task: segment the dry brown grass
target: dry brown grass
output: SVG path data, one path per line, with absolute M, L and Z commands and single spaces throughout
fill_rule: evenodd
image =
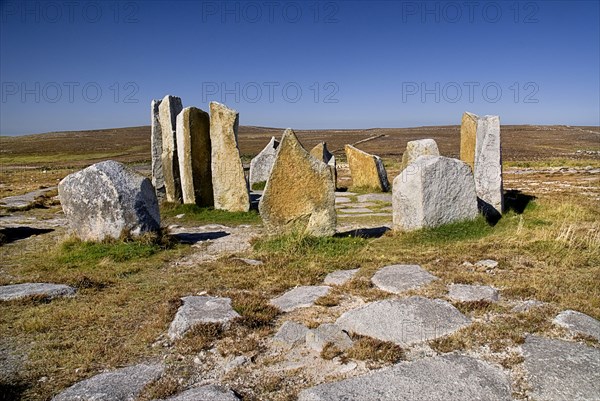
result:
M 391 342 L 383 341 L 369 337 L 354 334 L 352 338 L 354 342 L 351 348 L 345 351 L 344 356 L 348 358 L 384 363 L 395 363 L 403 359 L 404 359 L 405 353 L 401 347 Z

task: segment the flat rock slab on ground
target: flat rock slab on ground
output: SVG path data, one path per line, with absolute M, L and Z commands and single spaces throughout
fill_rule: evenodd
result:
M 273 342 L 278 345 L 291 346 L 299 345 L 305 343 L 306 338 L 306 334 L 310 331 L 307 327 L 299 323 L 291 321 L 285 321 L 273 338 Z
M 528 381 L 532 388 L 530 396 L 535 400 L 544 401 L 581 401 L 598 400 L 600 395 L 600 350 L 583 344 L 535 336 L 529 336 L 522 347 L 525 359 L 524 366 L 528 374 Z
M 26 194 L 14 196 L 7 197 L 0 199 L 0 207 L 10 208 L 17 209 L 23 209 L 28 208 L 34 205 L 39 197 L 44 196 L 48 193 L 58 188 L 55 186 L 30 192 Z
M 493 269 L 497 267 L 498 267 L 499 263 L 497 261 L 490 259 L 484 259 L 486 260 L 481 260 L 476 262 L 475 265 L 477 267 L 481 267 L 489 269 Z
M 381 401 L 465 401 L 469 400 L 512 401 L 510 382 L 506 374 L 499 368 L 471 357 L 454 354 L 421 359 L 413 362 L 403 362 L 388 368 L 378 370 L 366 375 L 332 383 L 324 384 L 302 391 L 299 396 L 298 401 L 336 401 L 340 400 Z
M 338 204 L 347 203 L 351 202 L 350 198 L 346 197 L 336 196 L 335 203 Z
M 385 341 L 390 341 L 402 346 L 407 346 L 441 337 L 452 333 L 470 323 L 470 319 L 465 316 L 449 303 L 438 299 L 433 300 L 421 297 L 411 297 L 403 300 L 386 300 L 373 302 L 345 313 L 337 320 L 336 324 L 346 331 L 368 336 Z
M 114 371 L 100 374 L 87 379 L 72 386 L 53 398 L 54 401 L 133 401 L 145 386 L 149 383 L 159 378 L 163 372 L 164 368 L 162 365 L 151 365 L 142 364 L 134 366 L 128 367 Z
M 398 294 L 408 290 L 420 287 L 438 278 L 417 265 L 391 265 L 382 268 L 375 273 L 371 280 L 375 286 L 384 291 Z
M 169 398 L 164 401 L 238 401 L 240 400 L 233 391 L 217 385 L 207 385 L 190 389 L 189 389 L 173 397 Z
M 341 213 L 352 214 L 361 214 L 373 212 L 370 209 L 362 207 L 353 207 L 351 208 L 344 208 L 337 210 Z
M 168 334 L 171 339 L 181 338 L 185 333 L 195 325 L 205 323 L 220 323 L 225 324 L 234 319 L 240 316 L 231 306 L 231 300 L 228 298 L 205 296 L 189 296 L 182 298 L 184 303 L 179 309 L 173 321 L 170 326 Z
M 392 194 L 390 193 L 369 193 L 371 194 L 367 194 L 359 195 L 357 198 L 358 202 L 369 202 L 376 201 L 387 202 L 391 203 L 392 201 Z
M 359 269 L 353 269 L 351 270 L 340 270 L 330 273 L 326 276 L 324 280 L 324 284 L 329 285 L 343 285 L 350 280 L 358 273 Z
M 64 296 L 73 296 L 76 292 L 75 288 L 62 284 L 40 283 L 22 283 L 24 284 L 9 285 L 0 287 L 0 301 L 6 301 L 35 296 L 40 296 L 52 299 L 53 298 Z
M 482 301 L 497 302 L 499 299 L 499 295 L 498 290 L 489 286 L 457 284 L 452 284 L 449 288 L 449 292 L 448 297 L 454 301 L 467 302 Z
M 306 346 L 318 352 L 322 351 L 326 344 L 331 343 L 340 350 L 346 350 L 352 346 L 352 341 L 348 335 L 341 328 L 334 324 L 323 324 L 315 329 L 308 331 L 306 335 Z
M 563 327 L 576 334 L 583 334 L 594 338 L 598 341 L 600 341 L 600 321 L 597 320 L 583 313 L 571 310 L 565 310 L 557 315 L 553 321 L 553 323 Z
M 272 302 L 270 303 L 285 312 L 289 312 L 298 308 L 307 307 L 312 306 L 317 299 L 328 294 L 331 287 L 327 286 L 299 286 L 270 301 Z

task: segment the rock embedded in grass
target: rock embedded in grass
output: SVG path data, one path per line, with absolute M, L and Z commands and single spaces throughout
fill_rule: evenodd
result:
M 290 312 L 296 309 L 312 306 L 317 299 L 328 294 L 331 288 L 328 286 L 300 286 L 286 292 L 277 298 L 271 300 L 271 304 L 279 308 L 284 312 Z
M 480 267 L 488 269 L 493 269 L 497 267 L 498 267 L 499 263 L 497 261 L 490 259 L 486 259 L 478 261 L 475 264 L 476 267 Z
M 163 401 L 238 401 L 240 400 L 233 391 L 218 385 L 207 385 L 189 389 L 179 394 L 169 398 Z
M 277 345 L 281 345 L 293 347 L 294 346 L 304 344 L 306 340 L 306 334 L 310 331 L 307 327 L 299 323 L 291 321 L 285 321 L 273 338 L 273 342 Z
M 490 286 L 457 284 L 452 284 L 449 288 L 449 292 L 448 297 L 454 301 L 467 302 L 483 301 L 496 302 L 499 300 L 499 294 L 498 290 Z
M 76 289 L 67 285 L 46 283 L 25 283 L 21 284 L 0 286 L 0 301 L 8 301 L 30 297 L 43 297 L 49 299 L 57 298 L 58 297 L 71 296 L 75 295 Z
M 196 325 L 206 323 L 220 323 L 226 325 L 234 319 L 241 316 L 231 307 L 231 300 L 228 298 L 205 296 L 188 296 L 182 298 L 183 304 L 178 310 L 169 328 L 168 335 L 173 340 L 182 338 L 188 330 L 192 329 Z
M 155 191 L 149 179 L 133 171 L 121 163 L 110 160 L 95 164 L 75 173 L 68 175 L 59 184 L 59 193 L 63 210 L 68 220 L 70 229 L 80 239 L 86 241 L 101 241 L 108 238 L 113 239 L 119 239 L 123 234 L 137 236 L 150 232 L 156 232 L 160 230 L 160 216 L 158 203 Z
M 324 282 L 325 285 L 335 285 L 339 286 L 343 285 L 349 281 L 358 273 L 359 269 L 353 269 L 349 270 L 338 270 L 330 273 L 325 277 Z
M 382 268 L 375 273 L 371 280 L 376 287 L 384 291 L 399 294 L 408 290 L 418 288 L 431 282 L 438 279 L 438 278 L 420 267 L 419 265 L 391 265 Z
M 307 347 L 320 353 L 327 344 L 332 344 L 339 350 L 344 351 L 352 346 L 352 341 L 348 335 L 338 326 L 334 324 L 321 324 L 320 326 L 307 332 L 306 335 L 306 343 Z
M 592 337 L 598 341 L 600 341 L 600 322 L 592 317 L 577 311 L 571 310 L 565 310 L 557 315 L 554 319 L 553 323 L 563 327 L 576 334 L 580 334 Z

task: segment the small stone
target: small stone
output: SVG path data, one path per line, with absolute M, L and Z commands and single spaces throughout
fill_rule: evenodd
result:
M 188 296 L 182 298 L 183 304 L 178 310 L 170 326 L 168 333 L 170 339 L 173 340 L 183 337 L 187 331 L 191 329 L 194 325 L 205 323 L 216 323 L 227 324 L 232 320 L 241 316 L 231 308 L 231 299 L 225 298 L 206 296 Z
M 238 401 L 240 400 L 233 391 L 218 385 L 213 384 L 189 389 L 173 397 L 167 399 L 164 401 Z
M 597 400 L 600 393 L 600 349 L 573 342 L 546 338 L 532 335 L 527 337 L 523 345 L 524 367 L 528 374 L 528 381 L 531 386 L 530 399 L 549 401 L 584 400 Z
M 499 299 L 499 294 L 498 290 L 489 286 L 456 284 L 452 284 L 449 289 L 448 297 L 454 301 L 467 302 L 482 301 L 497 302 Z
M 273 338 L 273 340 L 276 344 L 293 347 L 299 345 L 304 344 L 306 339 L 306 334 L 310 331 L 307 327 L 301 324 L 291 321 L 285 321 Z
M 41 296 L 50 299 L 67 296 L 74 296 L 76 292 L 75 288 L 66 285 L 45 283 L 24 283 L 22 284 L 0 286 L 0 301 L 7 301 L 34 296 Z
M 480 267 L 488 269 L 493 269 L 497 267 L 498 267 L 499 263 L 497 261 L 489 259 L 484 259 L 486 260 L 481 260 L 475 263 L 476 268 L 477 267 Z
M 248 212 L 250 207 L 250 197 L 238 146 L 238 135 L 239 115 L 237 111 L 217 102 L 210 102 L 210 109 L 211 164 L 212 168 L 214 203 L 215 209 L 237 212 Z
M 418 288 L 429 283 L 434 280 L 439 279 L 423 269 L 418 265 L 390 265 L 378 270 L 373 276 L 371 280 L 373 284 L 381 290 L 397 294 L 399 294 L 410 289 Z
M 176 203 L 181 201 L 181 188 L 179 172 L 179 167 L 176 136 L 176 118 L 183 108 L 181 98 L 168 95 L 161 100 L 159 107 L 159 117 L 162 139 L 162 150 L 161 159 L 166 201 Z
M 327 286 L 300 286 L 291 290 L 272 300 L 271 299 L 271 304 L 279 308 L 284 312 L 288 312 L 300 308 L 312 306 L 317 299 L 326 295 L 330 291 L 331 287 Z
M 251 160 L 250 167 L 249 178 L 250 188 L 253 189 L 255 184 L 262 183 L 266 184 L 271 173 L 272 168 L 275 161 L 278 146 L 281 143 L 273 137 L 272 137 L 270 141 L 258 155 Z
M 306 346 L 318 352 L 322 351 L 326 344 L 330 343 L 337 347 L 339 350 L 344 351 L 352 346 L 352 341 L 349 336 L 336 325 L 334 324 L 323 324 L 315 329 L 311 330 L 306 333 Z
M 253 266 L 259 266 L 264 264 L 262 261 L 253 259 L 243 258 L 235 258 L 245 263 L 246 264 Z
M 434 227 L 449 223 L 475 219 L 478 215 L 476 194 L 474 185 L 473 176 L 468 165 L 459 160 L 438 156 L 420 156 L 417 160 L 406 167 L 395 179 L 393 185 L 393 229 L 401 231 L 410 231 L 426 227 Z
M 359 269 L 353 269 L 349 270 L 340 270 L 330 273 L 325 277 L 324 282 L 325 285 L 335 285 L 340 286 L 346 284 L 350 280 L 358 273 Z
M 421 139 L 421 140 L 408 141 L 407 146 L 402 158 L 401 169 L 402 170 L 411 163 L 415 161 L 419 156 L 429 155 L 434 156 L 440 156 L 437 144 L 434 139 Z
M 545 303 L 537 300 L 527 300 L 520 303 L 514 307 L 512 308 L 512 312 L 520 313 L 522 312 L 526 312 L 534 308 L 540 307 L 545 305 Z
M 577 311 L 571 310 L 565 310 L 557 315 L 553 321 L 553 323 L 565 328 L 574 333 L 589 336 L 600 342 L 600 322 L 592 317 Z
M 225 372 L 228 372 L 246 364 L 251 360 L 248 357 L 244 356 L 237 356 L 225 364 L 224 368 Z
M 73 385 L 54 397 L 51 401 L 130 401 L 134 400 L 146 385 L 160 377 L 165 369 L 162 365 L 151 365 L 141 364 L 97 375 Z
M 372 155 L 350 145 L 346 145 L 345 150 L 351 174 L 353 186 L 359 188 L 370 188 L 377 191 L 386 192 L 390 189 L 386 171 L 383 162 L 379 156 Z
M 186 215 L 184 214 L 179 214 L 175 216 L 175 218 L 180 219 L 181 219 Z

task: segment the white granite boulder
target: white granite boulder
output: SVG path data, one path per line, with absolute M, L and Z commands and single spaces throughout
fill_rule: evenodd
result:
M 231 300 L 228 298 L 205 296 L 189 296 L 182 298 L 183 302 L 170 326 L 168 333 L 169 337 L 173 340 L 183 337 L 185 333 L 196 325 L 206 323 L 220 323 L 226 325 L 232 320 L 241 316 L 231 307 Z
M 439 150 L 436 142 L 432 139 L 422 139 L 420 140 L 408 141 L 405 152 L 403 153 L 402 160 L 401 169 L 403 169 L 407 166 L 413 162 L 420 156 L 430 155 L 433 156 L 440 156 Z
M 382 268 L 375 273 L 371 280 L 376 287 L 384 291 L 399 294 L 405 291 L 423 286 L 438 278 L 420 267 L 419 265 L 391 265 Z

